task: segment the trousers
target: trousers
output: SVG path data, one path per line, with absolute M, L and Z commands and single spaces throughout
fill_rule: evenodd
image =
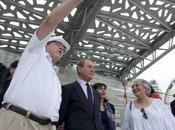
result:
M 56 130 L 56 129 L 55 125 L 50 124 L 46 125 L 42 125 L 36 122 L 31 120 L 32 119 L 27 118 L 24 116 L 10 110 L 4 109 L 6 108 L 1 108 L 0 111 L 0 130 Z

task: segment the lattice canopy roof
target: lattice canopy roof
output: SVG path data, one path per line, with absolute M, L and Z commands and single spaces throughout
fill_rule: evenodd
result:
M 102 75 L 108 76 L 112 76 L 119 79 L 123 79 L 134 78 L 170 51 L 175 47 L 173 40 L 175 25 L 175 0 L 85 0 L 82 4 L 72 11 L 70 15 L 63 20 L 55 30 L 55 35 L 61 35 L 71 43 L 71 50 L 61 63 L 61 65 L 66 66 L 66 65 L 73 66 L 83 57 L 91 57 L 97 63 L 96 72 Z M 62 1 L 60 0 L 0 0 L 0 49 L 8 50 L 17 53 L 22 53 L 30 38 L 41 21 L 54 7 Z

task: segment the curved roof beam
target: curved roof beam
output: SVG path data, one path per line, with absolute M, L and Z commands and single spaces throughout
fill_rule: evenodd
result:
M 112 27 L 125 34 L 128 36 L 133 38 L 137 41 L 142 45 L 148 49 L 151 48 L 146 44 L 148 43 L 146 43 L 141 39 L 135 35 L 130 33 L 123 29 L 118 27 L 112 23 L 111 23 L 105 19 L 103 18 L 101 18 L 97 16 L 97 20 L 98 19 L 108 25 Z
M 124 21 L 127 23 L 137 24 L 142 26 L 143 27 L 148 27 L 160 30 L 161 31 L 169 32 L 171 31 L 163 27 L 153 24 L 149 23 L 144 23 L 146 22 L 135 19 L 131 18 L 127 19 L 129 18 L 121 15 L 114 14 L 116 15 L 108 13 L 104 11 L 100 11 L 98 15 L 97 16 L 102 18 L 111 19 L 123 22 Z
M 152 55 L 152 57 L 151 62 L 150 62 L 147 64 L 145 64 L 145 61 L 141 59 L 136 58 L 136 59 L 131 62 L 130 65 L 125 68 L 121 74 L 120 78 L 122 79 L 125 78 L 131 79 L 135 78 L 144 71 L 159 60 L 160 59 L 167 54 L 172 50 L 175 48 L 175 44 L 173 44 L 173 36 L 175 36 L 175 34 L 173 30 L 171 33 L 163 34 L 159 40 L 160 41 L 155 41 L 155 43 L 152 47 L 152 49 L 146 51 L 141 55 L 147 57 L 148 55 Z M 168 48 L 161 49 L 161 46 L 167 42 L 169 41 L 169 45 Z M 156 55 L 156 51 L 159 51 L 157 50 L 161 50 L 163 51 L 160 55 Z M 140 65 L 139 67 L 137 66 Z
M 77 19 L 75 15 L 76 20 L 75 19 L 73 25 L 70 26 L 74 27 L 73 26 L 78 28 L 74 29 L 76 28 L 69 30 L 69 31 L 66 36 L 67 40 L 71 42 L 71 46 L 76 46 L 77 43 L 78 45 L 78 43 L 82 38 L 86 32 L 86 31 L 90 24 L 93 19 L 94 21 L 94 19 L 98 12 L 105 2 L 107 0 L 95 0 L 89 1 L 87 0 L 86 3 L 87 1 L 86 5 L 82 6 L 83 7 L 78 6 L 81 8 L 81 11 L 76 13 L 82 13 L 77 15 L 81 17 L 77 17 Z M 69 60 L 70 54 L 74 51 L 71 49 L 61 62 L 61 65 L 64 66 L 68 63 L 68 58 Z M 87 6 L 87 4 L 88 4 L 90 5 Z M 80 16 L 81 15 L 83 16 Z
M 147 6 L 143 6 L 140 1 L 141 0 L 127 0 L 129 1 L 139 8 L 143 11 L 145 12 L 152 17 L 157 21 L 163 26 L 167 29 L 171 31 L 172 29 L 170 25 L 164 21 L 159 17 L 156 15 L 155 14 L 155 13 L 150 11 Z

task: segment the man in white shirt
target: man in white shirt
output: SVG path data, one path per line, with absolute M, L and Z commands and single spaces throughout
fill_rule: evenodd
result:
M 21 57 L 14 75 L 10 85 L 4 97 L 4 100 L 2 106 L 3 107 L 0 111 L 0 130 L 47 130 L 52 130 L 57 128 L 53 125 L 59 120 L 59 111 L 61 100 L 61 87 L 59 79 L 58 79 L 56 70 L 58 70 L 56 66 L 59 62 L 64 54 L 66 54 L 70 48 L 69 44 L 62 38 L 57 36 L 51 37 L 56 26 L 60 23 L 62 19 L 70 13 L 72 9 L 78 5 L 82 0 L 64 0 L 64 2 L 55 8 L 42 22 L 39 27 L 35 32 L 30 40 Z

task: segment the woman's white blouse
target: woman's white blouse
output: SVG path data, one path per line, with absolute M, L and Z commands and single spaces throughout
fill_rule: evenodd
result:
M 160 99 L 153 99 L 151 105 L 145 108 L 145 112 L 148 118 L 149 119 L 145 119 L 143 116 L 143 113 L 142 113 L 139 108 L 138 110 L 135 106 L 133 102 L 132 101 L 131 111 L 130 108 L 130 103 L 128 103 L 125 109 L 124 114 L 122 119 L 121 128 L 123 130 L 175 130 L 175 119 L 171 112 Z

